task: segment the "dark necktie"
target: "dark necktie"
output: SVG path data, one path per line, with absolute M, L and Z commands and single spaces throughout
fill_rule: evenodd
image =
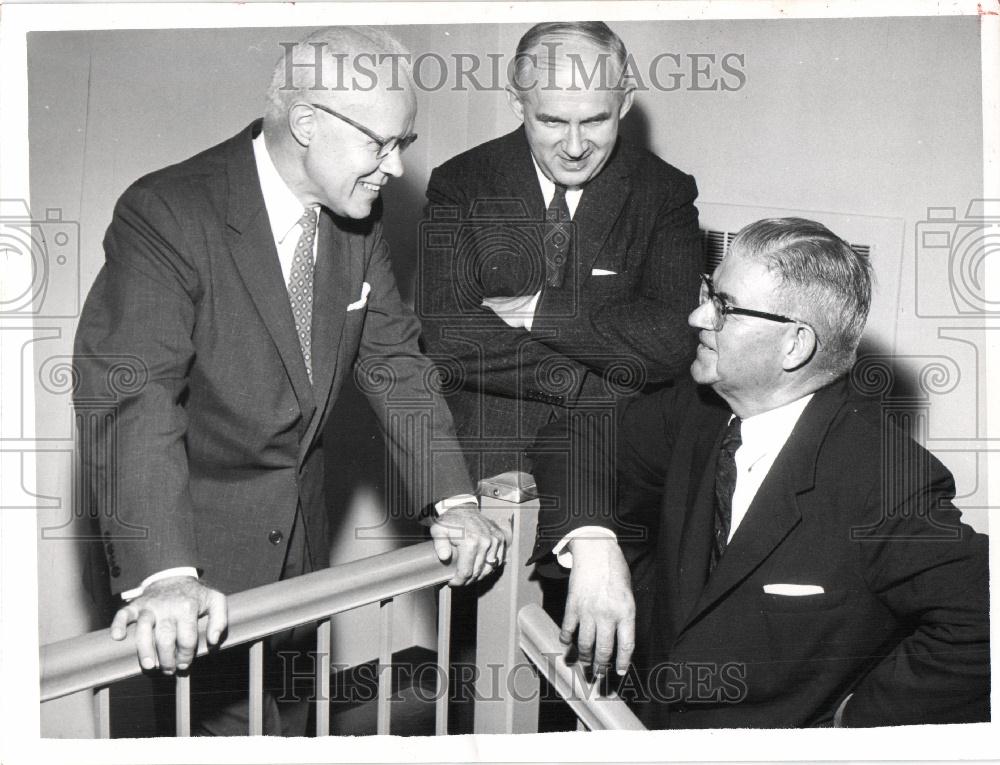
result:
M 732 517 L 732 503 L 737 477 L 735 454 L 741 444 L 741 419 L 734 416 L 731 420 L 722 441 L 717 464 L 715 489 L 716 499 L 714 533 L 712 552 L 709 571 L 714 570 L 725 550 L 730 532 Z
M 553 197 L 546 211 L 546 218 L 544 247 L 546 284 L 551 287 L 561 287 L 564 281 L 566 267 L 569 257 L 571 242 L 571 219 L 566 199 L 566 187 L 556 184 Z
M 313 281 L 314 269 L 313 244 L 317 223 L 317 211 L 312 208 L 307 208 L 298 222 L 301 228 L 301 234 L 295 249 L 287 288 L 293 313 L 301 350 L 310 382 L 312 382 L 311 351 L 311 328 L 313 297 Z

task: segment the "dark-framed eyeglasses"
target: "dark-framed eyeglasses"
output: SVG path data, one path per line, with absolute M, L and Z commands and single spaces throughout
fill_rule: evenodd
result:
M 363 125 L 344 115 L 328 107 L 318 103 L 311 103 L 311 106 L 335 117 L 350 125 L 364 134 L 376 144 L 376 159 L 383 160 L 397 148 L 402 153 L 419 138 L 416 133 L 400 136 L 392 136 L 385 139 Z
M 721 331 L 725 324 L 727 315 L 740 315 L 758 318 L 779 323 L 798 323 L 809 327 L 817 337 L 818 343 L 818 335 L 810 324 L 801 320 L 777 314 L 733 306 L 715 291 L 712 277 L 706 274 L 700 274 L 701 284 L 699 299 L 699 305 L 703 305 L 710 301 L 713 306 L 713 327 L 715 331 Z

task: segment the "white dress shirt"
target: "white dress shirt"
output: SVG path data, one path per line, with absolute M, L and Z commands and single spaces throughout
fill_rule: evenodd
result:
M 814 394 L 810 394 L 779 407 L 743 420 L 741 426 L 741 445 L 735 453 L 737 476 L 732 505 L 732 516 L 728 543 L 743 520 L 756 494 L 802 413 Z M 574 536 L 605 536 L 616 540 L 616 535 L 609 529 L 587 526 L 569 533 L 553 549 L 559 563 L 568 568 L 572 568 L 572 554 L 564 548 Z
M 732 504 L 732 518 L 727 543 L 732 540 L 737 529 L 743 520 L 756 494 L 802 413 L 814 394 L 810 394 L 779 407 L 743 420 L 741 426 L 741 445 L 735 453 L 737 475 Z

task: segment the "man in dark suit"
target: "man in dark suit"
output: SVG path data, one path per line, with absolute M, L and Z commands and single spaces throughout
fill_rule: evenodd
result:
M 327 566 L 329 545 L 322 462 L 324 426 L 339 391 L 352 370 L 382 423 L 392 457 L 406 474 L 433 478 L 410 486 L 413 507 L 434 507 L 439 515 L 430 529 L 440 558 L 447 560 L 457 548 L 456 585 L 482 577 L 499 564 L 504 552 L 503 532 L 479 514 L 446 405 L 428 386 L 434 371 L 418 349 L 419 324 L 399 298 L 382 232 L 380 190 L 403 171 L 401 153 L 412 141 L 416 102 L 399 43 L 373 29 L 326 29 L 287 50 L 275 69 L 264 118 L 213 149 L 136 181 L 120 198 L 105 240 L 106 262 L 86 302 L 76 337 L 79 406 L 117 392 L 116 406 L 97 422 L 82 449 L 85 474 L 92 477 L 86 498 L 104 525 L 112 590 L 127 601 L 112 621 L 112 637 L 123 640 L 127 623 L 136 622 L 136 647 L 142 666 L 170 673 L 191 664 L 197 641 L 197 617 L 208 614 L 208 641 L 218 642 L 226 626 L 225 595 Z M 401 404 L 417 401 L 410 413 L 427 422 L 424 434 L 392 424 Z M 132 369 L 134 386 L 114 388 L 117 367 Z M 224 723 L 204 726 L 209 733 L 240 733 Z M 426 473 L 415 460 L 432 460 Z M 364 60 L 363 74 L 352 65 Z
M 426 347 L 458 387 L 448 399 L 473 476 L 483 478 L 512 470 L 532 471 L 523 456 L 544 424 L 573 417 L 605 417 L 618 398 L 672 379 L 689 365 L 695 344 L 683 328 L 685 316 L 693 307 L 703 258 L 694 179 L 619 135 L 619 125 L 633 104 L 636 89 L 627 74 L 625 44 L 601 22 L 553 22 L 534 26 L 520 39 L 508 92 L 509 107 L 524 124 L 513 132 L 462 153 L 433 171 L 427 190 L 429 206 L 421 237 L 420 310 Z M 632 608 L 628 587 L 597 596 L 599 581 L 581 587 L 600 601 L 595 606 L 617 622 Z M 541 534 L 555 542 L 572 530 L 580 548 L 588 544 L 586 519 L 547 517 Z
M 523 125 L 515 131 L 460 154 L 433 171 L 426 194 L 429 202 L 422 253 L 420 308 L 427 348 L 461 379 L 461 389 L 448 399 L 475 474 L 484 477 L 524 467 L 522 453 L 540 427 L 575 406 L 612 401 L 615 396 L 670 379 L 689 363 L 694 346 L 679 328 L 693 304 L 702 254 L 694 179 L 618 135 L 619 124 L 633 105 L 634 89 L 624 70 L 627 53 L 620 39 L 602 22 L 537 24 L 520 39 L 507 100 Z M 562 235 L 570 240 L 563 251 L 550 252 L 549 243 Z M 449 233 L 450 246 L 435 246 L 442 233 Z M 591 81 L 581 80 L 580 68 L 596 73 Z
M 797 218 L 759 221 L 741 230 L 713 277 L 704 277 L 699 307 L 688 318 L 700 341 L 689 380 L 630 403 L 618 421 L 616 457 L 604 452 L 573 477 L 538 459 L 538 483 L 566 498 L 573 481 L 581 498 L 617 464 L 620 502 L 608 519 L 611 528 L 637 523 L 651 528 L 652 568 L 636 580 L 639 686 L 627 679 L 621 693 L 639 701 L 651 727 L 743 727 L 868 726 L 989 720 L 988 539 L 960 521 L 952 476 L 933 456 L 885 421 L 878 405 L 852 394 L 847 378 L 870 307 L 870 263 L 822 225 Z M 614 634 L 597 636 L 596 662 L 611 661 Z

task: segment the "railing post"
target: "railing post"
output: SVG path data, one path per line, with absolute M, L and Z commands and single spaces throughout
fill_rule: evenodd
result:
M 501 575 L 490 580 L 484 585 L 478 600 L 474 718 L 474 733 L 530 733 L 538 731 L 539 695 L 539 680 L 536 672 L 519 647 L 517 617 L 518 611 L 528 604 L 542 604 L 542 589 L 533 568 L 525 565 L 533 549 L 538 519 L 539 504 L 537 498 L 515 503 L 484 494 L 481 501 L 482 513 L 504 528 L 512 527 L 512 539 Z M 527 474 L 521 474 L 521 485 L 533 482 Z

